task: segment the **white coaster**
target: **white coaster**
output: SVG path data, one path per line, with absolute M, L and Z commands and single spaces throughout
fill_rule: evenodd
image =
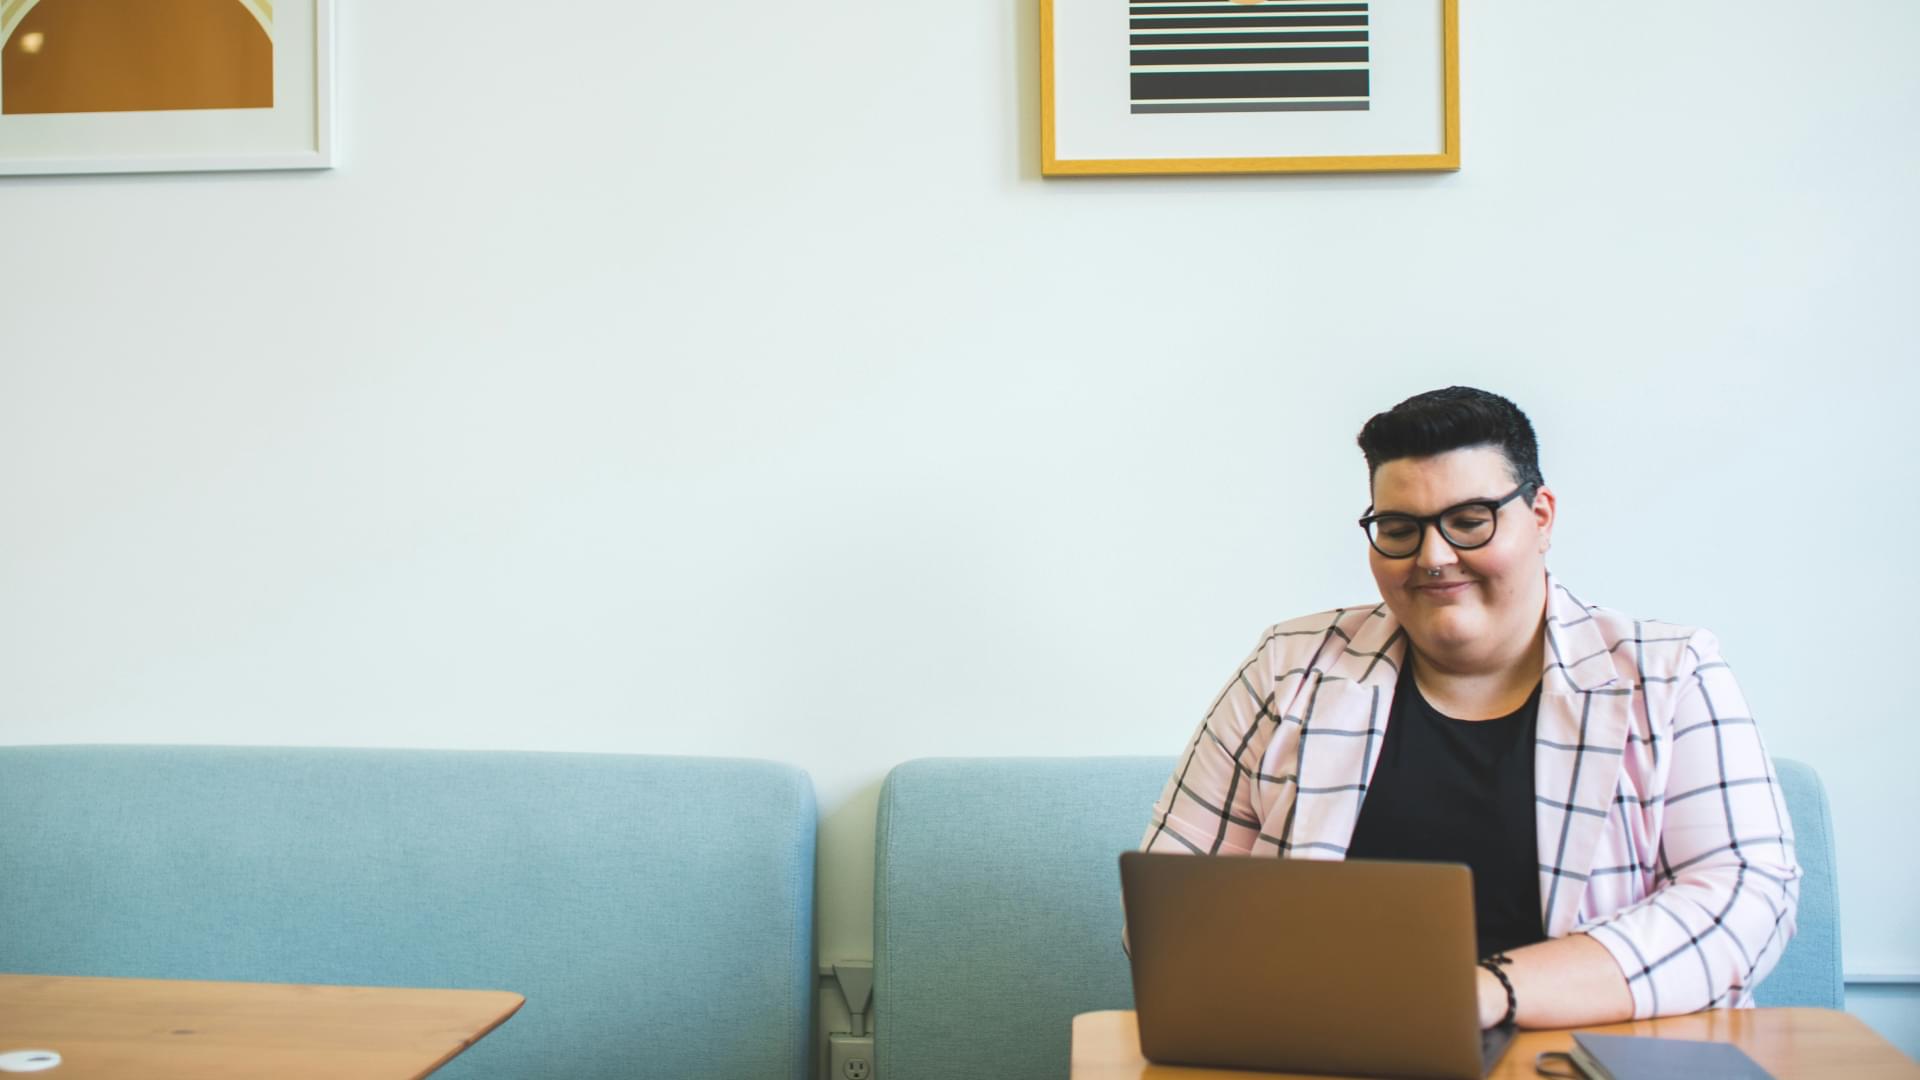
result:
M 62 1063 L 62 1057 L 55 1051 L 30 1049 L 0 1052 L 0 1072 L 15 1073 L 30 1073 L 53 1069 Z

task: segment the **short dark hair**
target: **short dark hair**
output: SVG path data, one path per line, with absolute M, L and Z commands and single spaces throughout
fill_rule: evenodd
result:
M 1367 420 L 1357 439 L 1368 466 L 1369 484 L 1382 464 L 1405 458 L 1430 456 L 1458 449 L 1486 447 L 1499 450 L 1507 461 L 1515 482 L 1537 489 L 1545 483 L 1538 464 L 1538 449 L 1534 430 L 1526 415 L 1506 397 L 1471 387 L 1453 386 L 1418 394 Z

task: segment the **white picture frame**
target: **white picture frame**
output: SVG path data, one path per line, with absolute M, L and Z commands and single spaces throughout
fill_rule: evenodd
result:
M 271 107 L 238 109 L 200 108 L 148 111 L 50 112 L 11 115 L 5 111 L 5 65 L 10 57 L 18 63 L 29 17 L 40 4 L 78 0 L 0 0 L 0 176 L 306 169 L 326 169 L 334 166 L 333 108 L 334 66 L 333 0 L 235 0 L 268 29 L 273 58 Z

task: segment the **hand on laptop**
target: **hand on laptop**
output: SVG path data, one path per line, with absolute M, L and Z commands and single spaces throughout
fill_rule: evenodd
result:
M 1585 933 L 1576 933 L 1511 950 L 1509 962 L 1501 967 L 1514 984 L 1517 1010 L 1515 1025 L 1523 1029 L 1572 1027 L 1624 1021 L 1634 1016 L 1633 1000 L 1620 967 L 1606 948 Z M 1476 968 L 1476 990 L 1480 1023 L 1483 1030 L 1497 1024 L 1507 1010 L 1507 993 L 1496 977 L 1483 966 Z

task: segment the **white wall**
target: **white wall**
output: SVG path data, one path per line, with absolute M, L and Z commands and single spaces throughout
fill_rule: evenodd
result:
M 1553 566 L 1591 601 L 1717 629 L 1777 753 L 1810 761 L 1832 785 L 1851 972 L 1920 973 L 1920 871 L 1906 830 L 1919 737 L 1905 686 L 1914 637 L 1915 336 L 1920 6 L 1900 2 L 1472 3 L 1464 14 L 1465 169 L 1456 175 L 1040 181 L 1034 0 L 958 5 L 483 4 L 412 0 L 339 6 L 341 168 L 322 174 L 9 179 L 0 196 L 0 735 L 10 742 L 143 741 L 480 747 L 755 755 L 804 765 L 821 790 L 822 955 L 868 956 L 873 797 L 887 767 L 924 754 L 1173 753 L 1262 625 L 1370 594 L 1355 517 L 1367 500 L 1353 434 L 1367 415 L 1415 391 L 1462 381 L 1506 391 L 1533 413 L 1563 514 Z

